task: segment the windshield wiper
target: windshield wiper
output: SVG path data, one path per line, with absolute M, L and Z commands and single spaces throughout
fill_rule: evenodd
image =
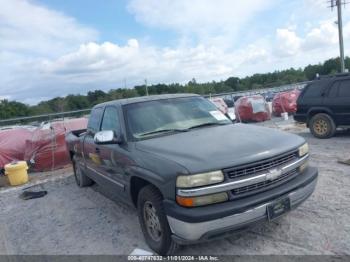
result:
M 144 133 L 143 133 L 139 135 L 140 137 L 159 133 L 175 132 L 186 132 L 189 130 L 185 129 L 160 129 L 162 130 L 157 130 Z
M 211 122 L 207 122 L 209 123 L 204 123 L 193 126 L 188 128 L 189 129 L 193 129 L 203 127 L 209 126 L 222 125 L 226 125 L 230 123 Z

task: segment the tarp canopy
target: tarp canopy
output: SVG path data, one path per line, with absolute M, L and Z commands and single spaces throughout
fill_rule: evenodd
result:
M 70 163 L 69 155 L 66 147 L 65 138 L 65 133 L 71 131 L 87 128 L 87 118 L 79 118 L 75 119 L 69 119 L 42 124 L 40 127 L 28 128 L 19 127 L 6 130 L 0 130 L 0 169 L 6 164 L 16 160 L 23 160 L 28 161 L 30 160 L 34 162 L 32 169 L 36 171 L 44 171 L 58 169 Z
M 215 104 L 215 105 L 222 113 L 227 114 L 228 112 L 228 107 L 225 102 L 223 98 L 217 97 L 213 97 L 215 98 L 210 98 L 210 101 Z
M 235 107 L 236 115 L 237 119 L 243 122 L 260 122 L 265 121 L 271 119 L 271 115 L 268 109 L 267 103 L 266 102 L 264 98 L 260 95 L 255 95 L 253 96 L 247 96 L 239 98 L 235 103 Z
M 33 132 L 35 128 L 27 127 L 11 127 L 11 128 L 0 130 L 0 169 L 4 168 L 5 165 L 13 161 L 23 160 L 24 156 L 26 140 L 30 140 L 32 138 Z
M 297 109 L 297 100 L 300 94 L 300 91 L 296 89 L 297 90 L 295 90 L 279 93 L 275 96 L 272 102 L 272 104 L 273 114 L 277 116 L 281 116 L 281 113 L 286 112 L 290 114 L 296 113 Z
M 63 121 L 59 121 L 45 124 L 41 127 L 35 130 L 33 134 L 32 139 L 26 141 L 26 149 L 24 157 L 25 160 L 29 160 L 34 161 L 33 170 L 38 171 L 43 171 L 52 170 L 63 167 L 69 164 L 70 160 L 66 145 L 65 138 L 65 133 L 75 130 L 83 129 L 87 127 L 87 118 L 80 118 L 78 119 L 71 119 Z

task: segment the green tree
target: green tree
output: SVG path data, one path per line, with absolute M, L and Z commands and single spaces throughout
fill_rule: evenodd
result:
M 6 119 L 10 118 L 19 117 L 28 116 L 29 110 L 28 106 L 22 103 L 14 101 L 9 101 L 5 99 L 4 100 L 0 100 L 0 119 Z

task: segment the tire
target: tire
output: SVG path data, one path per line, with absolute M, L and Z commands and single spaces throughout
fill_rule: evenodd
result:
M 312 117 L 309 123 L 309 127 L 312 134 L 316 137 L 322 139 L 326 139 L 331 137 L 335 134 L 336 130 L 336 126 L 332 118 L 332 117 L 325 113 L 318 113 Z
M 138 195 L 137 207 L 139 220 L 144 237 L 146 241 L 150 248 L 158 254 L 163 256 L 170 255 L 174 253 L 178 246 L 173 240 L 171 236 L 172 234 L 165 213 L 163 205 L 163 199 L 161 193 L 152 185 L 147 185 L 141 189 Z
M 93 184 L 93 180 L 92 180 L 84 174 L 76 158 L 76 156 L 73 156 L 73 161 L 72 159 L 73 165 L 74 175 L 76 183 L 79 187 L 85 187 L 89 186 Z

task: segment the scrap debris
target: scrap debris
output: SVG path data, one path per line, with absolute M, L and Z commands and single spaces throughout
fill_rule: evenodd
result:
M 338 164 L 339 163 L 347 165 L 350 165 L 350 159 L 346 159 L 348 160 L 338 160 Z
M 24 191 L 19 197 L 24 200 L 34 199 L 36 198 L 40 198 L 44 196 L 49 192 L 45 191 L 36 191 L 38 192 L 30 191 Z

